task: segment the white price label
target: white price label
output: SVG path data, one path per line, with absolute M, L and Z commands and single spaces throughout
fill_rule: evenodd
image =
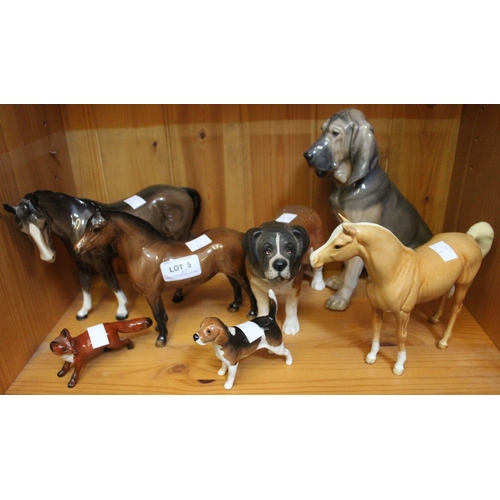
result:
M 277 222 L 289 223 L 298 216 L 296 215 L 298 214 L 285 213 L 276 219 Z
M 208 236 L 204 234 L 190 241 L 185 243 L 192 252 L 194 252 L 199 249 L 212 243 L 212 241 Z
M 254 342 L 255 340 L 260 339 L 263 335 L 263 331 L 255 322 L 250 321 L 237 325 L 237 327 L 242 330 L 245 335 L 250 343 Z
M 103 324 L 97 324 L 99 325 L 92 326 L 87 329 L 87 331 L 89 334 L 90 340 L 94 349 L 104 346 L 109 345 L 109 340 L 105 329 Z
M 200 261 L 198 255 L 189 256 L 162 262 L 160 266 L 164 281 L 168 282 L 186 279 L 199 275 L 202 273 Z
M 429 246 L 433 250 L 439 254 L 443 261 L 447 262 L 458 258 L 457 254 L 454 251 L 449 245 L 442 241 L 441 241 Z
M 132 196 L 124 200 L 124 202 L 131 206 L 134 210 L 141 206 L 145 204 L 146 202 L 142 197 L 135 195 Z

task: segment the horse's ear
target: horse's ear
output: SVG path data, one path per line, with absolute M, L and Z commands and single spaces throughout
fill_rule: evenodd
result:
M 98 203 L 92 200 L 89 200 L 89 202 L 92 207 L 96 213 L 100 213 L 105 220 L 109 220 L 110 218 L 110 216 L 106 210 Z
M 109 214 L 104 211 L 97 210 L 89 219 L 87 223 L 87 231 L 89 227 L 92 230 L 101 229 L 107 226 L 109 222 L 110 218 Z
M 352 237 L 356 237 L 354 236 L 358 233 L 357 232 L 354 226 L 350 223 L 343 223 L 342 226 L 343 232 L 348 235 Z
M 9 213 L 16 214 L 16 208 L 12 206 L 7 204 L 3 204 L 4 209 Z
M 350 223 L 351 221 L 346 218 L 340 213 L 338 213 L 338 216 L 341 221 L 346 223 Z

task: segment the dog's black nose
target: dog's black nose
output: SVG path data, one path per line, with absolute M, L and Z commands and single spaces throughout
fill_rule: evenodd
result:
M 304 154 L 305 159 L 309 162 L 310 161 L 313 159 L 314 155 L 310 151 L 306 151 Z
M 198 341 L 200 337 L 199 336 L 196 332 L 193 336 L 194 341 Z
M 286 260 L 282 259 L 276 259 L 273 263 L 272 265 L 275 270 L 279 272 L 286 268 L 288 264 Z

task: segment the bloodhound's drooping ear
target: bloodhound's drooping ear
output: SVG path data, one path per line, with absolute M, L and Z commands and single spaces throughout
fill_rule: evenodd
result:
M 350 146 L 350 155 L 352 167 L 352 173 L 349 182 L 351 184 L 363 178 L 377 165 L 379 156 L 373 128 L 361 112 L 355 113 L 356 110 L 351 110 L 352 126 L 353 127 Z

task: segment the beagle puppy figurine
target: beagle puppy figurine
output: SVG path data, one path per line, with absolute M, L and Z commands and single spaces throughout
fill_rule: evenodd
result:
M 269 289 L 269 315 L 256 317 L 252 320 L 236 326 L 227 326 L 217 317 L 207 317 L 201 323 L 200 328 L 193 336 L 194 341 L 203 346 L 212 343 L 216 356 L 221 360 L 222 365 L 218 372 L 221 377 L 228 372 L 228 376 L 223 388 L 228 390 L 232 388 L 240 359 L 248 356 L 259 349 L 266 348 L 269 352 L 286 357 L 286 364 L 291 365 L 293 360 L 289 350 L 285 348 L 282 337 L 282 332 L 276 321 L 277 303 L 276 296 L 273 291 Z

